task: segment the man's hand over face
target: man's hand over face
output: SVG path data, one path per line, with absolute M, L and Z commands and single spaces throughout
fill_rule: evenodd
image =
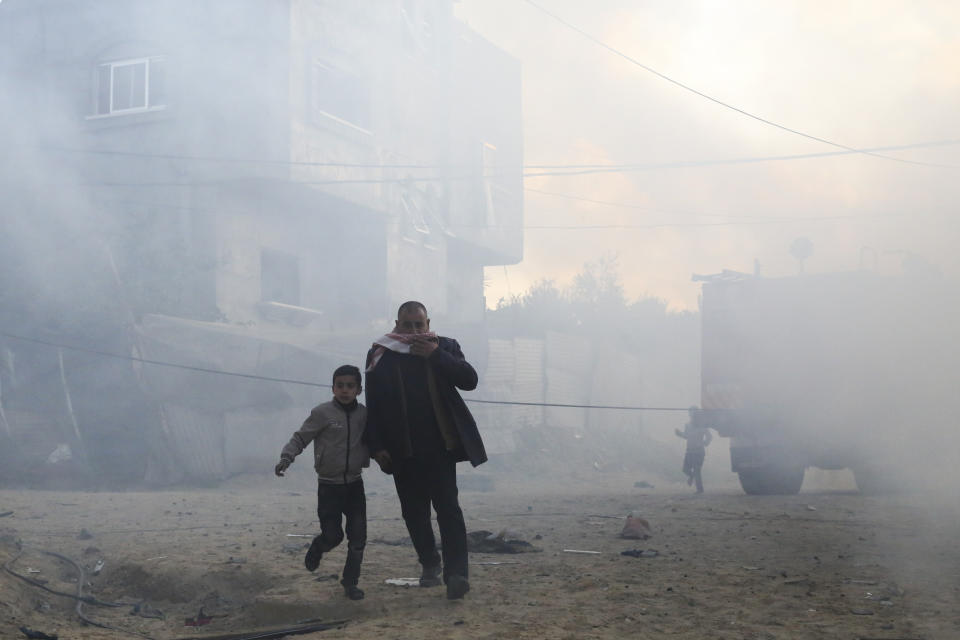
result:
M 430 356 L 438 347 L 438 342 L 436 338 L 431 338 L 426 336 L 416 335 L 410 347 L 410 353 L 425 358 Z

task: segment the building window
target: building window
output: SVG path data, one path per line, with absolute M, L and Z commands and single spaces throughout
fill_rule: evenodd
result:
M 110 62 L 98 65 L 97 74 L 96 115 L 107 115 L 162 108 L 166 102 L 165 62 L 163 58 L 153 57 Z
M 317 121 L 331 117 L 369 132 L 372 128 L 371 98 L 368 85 L 359 77 L 317 60 L 313 66 L 312 107 Z
M 300 284 L 298 260 L 296 256 L 279 251 L 267 249 L 261 249 L 261 302 L 277 302 L 292 305 L 300 305 Z

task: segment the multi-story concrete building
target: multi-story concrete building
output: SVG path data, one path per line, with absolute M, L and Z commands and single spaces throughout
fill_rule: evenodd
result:
M 295 0 L 1 0 L 0 11 L 0 118 L 7 142 L 0 193 L 7 225 L 5 270 L 32 284 L 28 296 L 41 297 L 57 282 L 102 280 L 103 305 L 121 307 L 139 328 L 139 348 L 166 355 L 184 350 L 158 348 L 171 334 L 193 344 L 197 362 L 228 363 L 201 335 L 227 334 L 240 343 L 296 344 L 309 350 L 350 327 L 370 336 L 385 328 L 400 301 L 421 298 L 445 325 L 483 322 L 483 267 L 520 261 L 522 244 L 522 153 L 519 64 L 454 18 L 452 0 L 378 0 L 371 2 Z M 76 309 L 79 286 L 64 286 L 64 308 Z M 260 366 L 258 360 L 233 362 L 237 368 Z
M 129 233 L 152 236 L 148 247 L 138 237 L 124 237 L 180 273 L 183 290 L 166 295 L 182 304 L 155 312 L 212 317 L 216 308 L 229 322 L 272 322 L 271 302 L 356 320 L 389 317 L 398 302 L 413 296 L 429 299 L 435 313 L 459 322 L 479 321 L 483 310 L 482 267 L 519 261 L 522 243 L 520 80 L 518 63 L 455 20 L 451 0 L 415 0 L 354 3 L 311 0 L 164 0 L 7 0 L 0 5 L 0 43 L 7 81 L 4 91 L 17 87 L 11 107 L 19 113 L 22 139 L 38 141 L 37 169 L 56 165 L 61 180 L 77 177 L 79 200 L 124 221 Z M 116 247 L 125 276 L 168 288 L 177 283 L 155 282 L 162 274 L 134 275 L 138 263 Z

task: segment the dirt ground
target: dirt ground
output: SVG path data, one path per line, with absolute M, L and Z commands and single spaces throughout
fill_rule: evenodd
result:
M 335 628 L 296 637 L 324 639 L 403 638 L 681 638 L 772 639 L 777 638 L 960 639 L 960 509 L 955 497 L 902 496 L 868 497 L 857 494 L 848 480 L 810 476 L 800 496 L 746 497 L 729 480 L 697 497 L 685 485 L 659 482 L 630 473 L 557 474 L 531 482 L 511 473 L 471 474 L 463 486 L 489 477 L 494 491 L 461 490 L 468 530 L 502 531 L 531 543 L 540 551 L 520 554 L 471 554 L 471 591 L 463 601 L 446 601 L 444 589 L 394 586 L 384 580 L 419 575 L 391 483 L 377 471 L 367 471 L 369 538 L 361 581 L 367 599 L 347 601 L 335 577 L 345 559 L 342 546 L 326 556 L 315 575 L 302 568 L 304 545 L 317 530 L 312 479 L 303 471 L 283 479 L 264 475 L 236 478 L 215 489 L 111 493 L 0 490 L 0 526 L 0 562 L 56 591 L 76 593 L 77 572 L 66 562 L 42 552 L 54 550 L 91 570 L 103 559 L 102 572 L 88 576 L 84 593 L 103 601 L 129 603 L 120 607 L 82 606 L 88 619 L 126 631 L 99 630 L 78 620 L 75 600 L 52 594 L 0 571 L 0 638 L 23 638 L 20 626 L 68 639 L 133 638 L 136 632 L 158 639 L 187 638 L 279 628 L 307 620 L 345 621 Z M 649 520 L 653 536 L 646 541 L 618 537 L 629 512 Z M 655 557 L 628 557 L 620 552 L 632 549 L 657 550 Z M 202 609 L 210 622 L 198 627 L 186 626 Z M 655 488 L 633 486 L 647 479 Z

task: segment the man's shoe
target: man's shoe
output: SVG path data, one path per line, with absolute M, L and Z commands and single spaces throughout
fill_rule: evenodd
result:
M 424 566 L 419 582 L 419 587 L 432 587 L 439 586 L 442 582 L 441 577 L 442 569 L 440 565 L 435 565 L 431 566 Z
M 321 547 L 321 536 L 317 535 L 313 540 L 305 556 L 304 562 L 306 569 L 312 572 L 318 568 L 323 554 Z
M 354 600 L 362 600 L 365 596 L 364 591 L 355 585 L 344 585 L 345 594 L 349 599 Z
M 451 600 L 460 599 L 468 592 L 470 588 L 468 578 L 458 575 L 452 575 L 447 578 L 446 591 L 446 597 Z

